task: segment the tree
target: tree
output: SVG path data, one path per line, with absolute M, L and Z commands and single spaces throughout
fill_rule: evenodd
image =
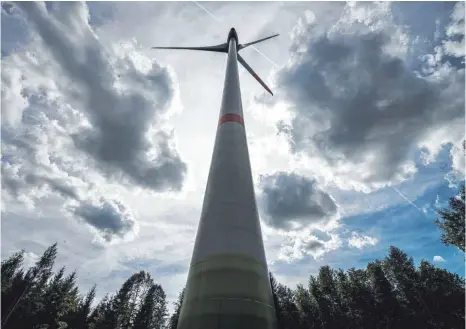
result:
M 20 297 L 26 288 L 26 282 L 24 279 L 24 270 L 21 268 L 24 260 L 24 251 L 20 251 L 12 255 L 9 259 L 1 262 L 1 300 L 2 328 L 6 325 L 9 316 L 11 316 L 15 302 L 19 302 Z
M 179 293 L 177 302 L 175 302 L 175 307 L 174 312 L 171 316 L 169 320 L 168 327 L 168 329 L 176 329 L 178 324 L 179 317 L 185 293 L 186 287 L 184 287 L 180 293 Z
M 162 329 L 165 325 L 167 313 L 166 296 L 161 286 L 157 284 L 153 284 L 146 295 L 143 303 L 139 311 L 136 316 L 134 324 L 133 329 Z
M 465 253 L 465 186 L 463 185 L 461 189 L 460 197 L 451 197 L 449 201 L 449 207 L 439 211 L 440 218 L 436 219 L 435 223 L 439 226 L 442 231 L 441 239 L 444 244 L 449 245 L 453 245 L 459 248 Z
M 107 294 L 97 305 L 93 310 L 90 315 L 88 320 L 89 326 L 89 328 L 94 329 L 102 328 L 105 322 L 105 318 L 108 313 L 110 309 L 110 304 L 111 300 L 109 296 Z
M 367 270 L 351 268 L 347 272 L 348 278 L 349 302 L 348 300 L 352 321 L 356 328 L 371 328 L 375 327 L 376 320 L 374 318 L 373 313 L 374 315 L 375 300 L 372 288 L 370 284 L 370 279 Z
M 281 287 L 283 292 L 282 294 L 285 298 L 281 298 L 285 300 L 289 310 L 286 313 L 287 324 L 288 328 L 315 328 L 317 329 L 322 328 L 322 324 L 323 320 L 321 314 L 318 303 L 309 289 L 307 289 L 299 283 L 293 292 L 284 286 Z M 294 296 L 290 295 L 291 292 Z
M 416 268 L 413 259 L 398 248 L 391 247 L 388 256 L 382 261 L 377 260 L 368 264 L 366 269 L 333 269 L 328 266 L 321 267 L 317 275 L 309 277 L 308 287 L 299 284 L 294 290 L 277 282 L 270 272 L 270 281 L 279 329 L 406 329 L 415 328 L 438 329 L 464 329 L 465 283 L 463 278 L 424 261 Z M 174 311 L 166 328 L 167 306 L 165 293 L 161 285 L 154 283 L 150 275 L 142 270 L 129 277 L 114 295 L 106 295 L 94 308 L 95 286 L 84 296 L 80 296 L 76 281 L 76 272 L 66 275 L 64 267 L 53 273 L 52 268 L 56 253 L 56 244 L 46 250 L 40 260 L 30 269 L 22 269 L 23 252 L 16 253 L 2 263 L 2 310 L 9 318 L 5 328 L 33 329 L 176 329 L 185 289 L 180 292 Z
M 153 283 L 153 281 L 149 274 L 143 271 L 134 274 L 124 282 L 122 286 L 116 294 L 116 295 L 106 300 L 104 304 L 98 306 L 98 313 L 91 315 L 94 320 L 93 327 L 105 329 L 116 329 L 131 328 L 133 325 L 138 311 L 141 304 Z
M 37 324 L 49 325 L 53 322 L 55 327 L 58 314 L 62 305 L 62 289 L 65 270 L 65 267 L 62 267 L 53 277 L 50 282 L 44 290 L 42 297 L 41 296 L 43 306 L 38 312 L 34 321 Z
M 437 268 L 432 264 L 424 260 L 420 264 L 418 271 L 420 279 L 420 283 L 419 288 L 421 297 L 425 304 L 432 314 L 432 318 L 430 328 L 464 328 L 464 311 L 465 307 L 464 280 L 457 275 L 442 269 Z
M 279 329 L 299 328 L 298 327 L 301 321 L 300 320 L 300 312 L 296 304 L 296 296 L 294 292 L 289 288 L 284 285 L 277 282 L 270 272 L 269 278 L 270 277 L 272 292 Z
M 90 323 L 92 307 L 92 303 L 95 297 L 96 289 L 95 284 L 87 294 L 84 299 L 81 298 L 78 302 L 78 306 L 75 312 L 71 313 L 68 321 L 70 328 L 77 329 L 81 328 L 84 329 L 90 329 Z
M 17 275 L 23 264 L 24 258 L 24 250 L 15 253 L 7 260 L 1 262 L 1 288 L 2 294 L 10 290 L 12 282 L 14 276 Z M 3 300 L 3 295 L 2 298 Z
M 26 327 L 32 328 L 36 324 L 34 320 L 39 310 L 42 306 L 41 295 L 46 285 L 52 274 L 52 269 L 57 253 L 57 244 L 55 243 L 47 248 L 41 257 L 32 268 L 29 269 L 24 276 L 21 274 L 15 278 L 14 282 L 15 286 L 13 287 L 12 292 L 8 299 L 1 301 L 7 303 L 6 312 L 2 314 L 2 328 L 20 328 L 19 323 L 26 324 Z
M 383 270 L 381 261 L 377 261 L 368 264 L 367 269 L 371 282 L 372 294 L 374 301 L 374 306 L 372 314 L 367 314 L 367 316 L 371 316 L 375 320 L 376 326 L 375 328 L 391 328 L 400 326 L 399 320 L 402 318 L 400 307 L 395 295 L 393 292 L 393 288 L 386 276 Z

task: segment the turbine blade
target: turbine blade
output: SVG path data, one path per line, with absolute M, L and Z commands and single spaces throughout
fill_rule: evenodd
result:
M 227 53 L 228 51 L 228 45 L 225 43 L 220 45 L 201 47 L 151 47 L 151 49 L 167 49 L 186 50 L 194 50 L 203 51 L 220 52 Z
M 248 43 L 244 44 L 240 44 L 238 47 L 238 51 L 239 50 L 243 49 L 251 45 L 262 42 L 263 41 L 270 39 L 279 35 L 280 34 L 277 34 L 264 38 Z
M 272 92 L 267 86 L 254 71 L 245 61 L 239 54 L 237 54 L 237 58 L 238 60 L 242 65 L 258 82 L 272 95 L 274 94 Z

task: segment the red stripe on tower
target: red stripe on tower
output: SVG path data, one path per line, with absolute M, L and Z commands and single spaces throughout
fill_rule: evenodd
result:
M 244 120 L 241 115 L 234 113 L 228 113 L 223 115 L 222 115 L 219 120 L 219 126 L 227 122 L 235 122 L 240 124 L 244 126 Z

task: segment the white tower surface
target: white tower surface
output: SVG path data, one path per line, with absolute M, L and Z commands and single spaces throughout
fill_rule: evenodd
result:
M 216 46 L 191 48 L 172 47 L 168 49 L 185 49 L 227 52 L 228 56 L 222 101 L 215 143 L 207 185 L 184 296 L 177 329 L 276 329 L 277 323 L 255 196 L 244 123 L 238 69 L 238 61 L 271 93 L 267 87 L 239 55 L 238 51 L 252 44 L 271 38 L 266 38 L 242 45 L 238 43 L 238 38 L 235 30 L 231 29 L 226 44 Z

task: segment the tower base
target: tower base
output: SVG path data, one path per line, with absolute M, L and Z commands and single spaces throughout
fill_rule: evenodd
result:
M 208 257 L 207 260 L 199 262 L 191 266 L 188 277 L 188 283 L 182 305 L 177 329 L 277 329 L 277 323 L 267 268 L 255 259 L 243 255 L 223 254 Z

